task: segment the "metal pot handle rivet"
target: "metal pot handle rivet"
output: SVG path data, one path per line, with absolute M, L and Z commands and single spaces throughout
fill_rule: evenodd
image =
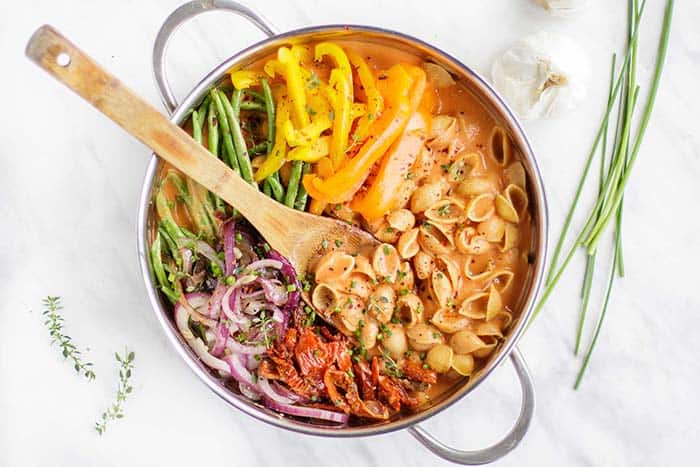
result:
M 525 361 L 518 349 L 514 347 L 511 352 L 510 357 L 518 376 L 522 392 L 521 410 L 518 419 L 509 433 L 501 440 L 495 444 L 485 449 L 470 451 L 464 451 L 449 447 L 418 426 L 408 428 L 409 433 L 433 453 L 442 458 L 455 463 L 465 465 L 479 465 L 492 462 L 506 455 L 518 445 L 526 433 L 533 417 L 535 405 L 534 386 Z
M 194 0 L 182 5 L 170 14 L 161 27 L 156 37 L 153 50 L 152 62 L 155 81 L 162 102 L 171 114 L 178 105 L 168 80 L 165 65 L 165 56 L 170 38 L 179 27 L 190 19 L 204 12 L 219 10 L 230 11 L 248 20 L 269 37 L 278 34 L 277 29 L 267 20 L 262 16 L 249 8 L 237 2 L 230 0 Z

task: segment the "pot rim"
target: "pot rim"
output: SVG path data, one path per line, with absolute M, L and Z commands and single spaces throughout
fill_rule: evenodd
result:
M 151 275 L 148 257 L 148 220 L 153 186 L 159 162 L 158 157 L 153 153 L 147 168 L 139 201 L 137 225 L 138 259 L 142 276 L 151 305 L 156 316 L 171 343 L 193 372 L 216 394 L 230 404 L 256 419 L 275 426 L 306 434 L 330 437 L 348 437 L 378 435 L 407 428 L 438 414 L 464 397 L 481 384 L 510 354 L 523 332 L 534 307 L 534 302 L 541 287 L 545 267 L 548 238 L 548 208 L 541 173 L 528 138 L 517 117 L 504 100 L 483 77 L 461 61 L 444 51 L 422 40 L 400 32 L 384 28 L 362 25 L 330 24 L 300 28 L 268 37 L 234 54 L 217 65 L 196 84 L 173 112 L 169 119 L 178 126 L 184 122 L 190 109 L 201 100 L 207 91 L 214 85 L 236 64 L 274 44 L 283 44 L 291 39 L 322 34 L 365 34 L 393 39 L 408 45 L 416 52 L 421 52 L 448 64 L 460 74 L 459 79 L 472 81 L 470 91 L 480 100 L 494 108 L 516 142 L 516 146 L 527 164 L 528 178 L 531 182 L 531 192 L 536 200 L 533 222 L 537 239 L 535 259 L 530 279 L 530 286 L 522 303 L 522 310 L 517 322 L 498 352 L 480 372 L 474 382 L 469 381 L 435 404 L 414 414 L 406 414 L 395 420 L 382 424 L 338 428 L 326 426 L 317 426 L 296 421 L 256 404 L 244 397 L 231 391 L 207 370 L 190 350 L 173 325 L 167 309 L 161 301 Z

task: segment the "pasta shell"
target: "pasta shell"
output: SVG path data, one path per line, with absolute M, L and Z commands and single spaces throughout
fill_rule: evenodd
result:
M 443 344 L 439 344 L 435 346 L 427 353 L 425 362 L 429 365 L 429 367 L 438 373 L 446 373 L 452 367 L 454 350 L 450 346 Z
M 452 183 L 457 183 L 465 180 L 474 172 L 480 172 L 484 167 L 482 156 L 478 153 L 474 152 L 464 153 L 459 154 L 451 164 L 447 174 L 447 180 Z
M 504 193 L 506 197 L 514 208 L 518 214 L 519 218 L 523 218 L 524 215 L 529 203 L 529 199 L 527 194 L 524 189 L 519 186 L 515 184 L 511 184 L 505 187 Z
M 374 270 L 377 275 L 386 279 L 387 281 L 392 282 L 395 280 L 401 261 L 397 251 L 392 245 L 384 243 L 380 245 L 375 249 L 372 260 L 372 265 Z
M 408 344 L 405 331 L 401 325 L 395 324 L 389 324 L 387 327 L 390 332 L 387 332 L 382 341 L 382 345 L 389 353 L 392 358 L 396 360 L 400 359 L 408 349 Z
M 455 261 L 448 256 L 444 255 L 439 255 L 435 260 L 436 269 L 446 274 L 450 281 L 452 287 L 455 291 L 461 288 L 462 280 L 459 266 L 455 262 Z
M 415 164 L 414 162 L 415 179 L 420 180 L 426 177 L 431 173 L 436 162 L 431 150 L 427 147 L 424 147 L 419 153 L 417 157 Z
M 504 219 L 509 222 L 517 224 L 519 221 L 519 216 L 516 210 L 512 204 L 507 198 L 500 194 L 498 194 L 495 201 L 496 209 L 499 215 Z
M 469 376 L 473 373 L 474 367 L 474 359 L 472 355 L 465 355 L 455 354 L 453 356 L 452 367 L 456 372 L 462 376 Z
M 414 286 L 414 276 L 413 271 L 409 263 L 404 261 L 400 264 L 399 270 L 397 274 L 397 279 L 393 287 L 397 290 L 412 290 Z
M 433 296 L 440 305 L 442 307 L 447 307 L 454 298 L 454 290 L 450 281 L 446 274 L 438 270 L 434 270 L 431 276 L 431 292 Z
M 441 66 L 430 62 L 425 62 L 422 66 L 426 74 L 427 79 L 435 89 L 440 89 L 449 87 L 455 84 L 455 82 L 450 73 Z
M 486 319 L 486 312 L 489 294 L 484 292 L 480 292 L 467 297 L 460 306 L 458 313 L 471 319 Z
M 498 216 L 491 216 L 490 218 L 480 223 L 477 227 L 477 233 L 485 237 L 487 241 L 496 243 L 501 241 L 504 235 L 505 229 L 505 222 Z
M 406 209 L 399 209 L 389 213 L 386 217 L 389 225 L 393 228 L 401 232 L 405 232 L 410 229 L 415 225 L 415 218 L 414 214 L 410 211 Z
M 506 184 L 513 184 L 523 189 L 523 191 L 526 187 L 526 175 L 525 170 L 521 162 L 515 161 L 506 168 L 504 170 L 503 176 Z
M 419 228 L 413 228 L 401 234 L 398 240 L 397 246 L 397 250 L 399 254 L 402 258 L 407 259 L 414 257 L 418 252 L 420 248 L 418 241 Z
M 429 221 L 425 221 L 419 229 L 419 233 L 418 240 L 423 249 L 434 254 L 443 254 L 448 253 L 454 249 L 454 241 L 453 236 L 446 227 L 446 226 Z
M 345 293 L 357 296 L 361 298 L 366 299 L 370 294 L 372 288 L 367 277 L 365 275 L 357 273 L 353 273 L 347 281 L 345 281 L 343 289 Z
M 452 334 L 465 328 L 469 324 L 470 320 L 462 315 L 445 308 L 441 308 L 433 315 L 430 322 L 443 332 L 447 334 Z
M 396 303 L 396 317 L 402 324 L 408 328 L 413 327 L 422 320 L 423 306 L 422 302 L 418 296 L 412 293 L 407 294 L 407 295 L 399 297 Z
M 419 323 L 414 326 L 406 330 L 406 334 L 409 340 L 411 347 L 416 350 L 421 351 L 427 350 L 438 344 L 444 343 L 444 337 L 437 328 L 432 325 L 425 323 Z
M 389 284 L 380 284 L 369 297 L 367 309 L 368 313 L 382 323 L 386 323 L 390 321 L 394 312 L 396 300 L 394 289 Z
M 463 253 L 471 255 L 481 255 L 487 253 L 491 249 L 491 245 L 485 237 L 478 235 L 476 231 L 473 227 L 466 226 L 457 230 L 454 236 L 454 242 L 457 250 Z
M 503 306 L 502 299 L 500 293 L 496 289 L 494 285 L 492 284 L 489 289 L 489 295 L 487 303 L 486 312 L 486 317 L 485 317 L 487 321 L 491 320 L 497 314 L 503 310 Z
M 396 208 L 399 209 L 406 208 L 409 204 L 412 196 L 417 187 L 416 182 L 412 179 L 404 180 L 399 186 L 397 190 L 396 200 Z
M 376 280 L 376 275 L 368 259 L 364 256 L 358 255 L 355 259 L 355 267 L 353 271 L 354 274 L 361 274 L 365 276 L 372 281 Z
M 354 268 L 355 264 L 355 257 L 343 252 L 337 251 L 333 251 L 324 255 L 318 262 L 315 269 L 315 278 L 318 283 L 327 283 L 337 281 L 342 281 L 348 279 Z
M 420 250 L 413 258 L 413 263 L 416 274 L 419 280 L 424 280 L 430 277 L 435 265 L 432 256 Z
M 505 166 L 510 162 L 512 149 L 510 140 L 505 130 L 499 126 L 495 126 L 492 131 L 489 140 L 489 152 L 491 157 L 501 166 Z
M 367 350 L 374 348 L 376 344 L 379 328 L 376 322 L 372 320 L 365 323 L 362 327 L 360 333 L 360 340 L 362 344 Z
M 424 211 L 424 216 L 435 223 L 450 224 L 455 224 L 464 221 L 466 218 L 465 208 L 462 202 L 453 198 L 447 198 L 439 201 Z
M 432 119 L 429 137 L 430 141 L 430 147 L 438 151 L 448 148 L 451 142 L 455 139 L 458 129 L 456 118 L 446 115 L 438 115 Z
M 499 325 L 500 324 L 490 321 L 480 322 L 474 326 L 473 331 L 479 336 L 495 336 L 500 338 L 503 337 L 502 330 Z
M 345 296 L 336 306 L 341 309 L 338 313 L 335 308 L 333 315 L 336 325 L 340 324 L 344 329 L 351 333 L 352 333 L 359 329 L 359 325 L 360 321 L 364 321 L 363 304 L 364 303 L 357 298 L 352 296 Z
M 469 178 L 457 185 L 456 190 L 458 194 L 469 197 L 487 193 L 493 193 L 497 190 L 492 181 L 487 178 Z
M 518 227 L 510 223 L 506 223 L 504 227 L 504 235 L 498 249 L 502 252 L 505 252 L 517 246 L 519 242 L 519 232 Z
M 503 269 L 499 269 L 492 272 L 488 279 L 487 285 L 489 286 L 493 285 L 496 290 L 500 293 L 506 292 L 510 286 L 513 280 L 514 274 L 512 271 L 507 270 Z
M 411 206 L 410 210 L 414 213 L 421 213 L 435 204 L 442 198 L 443 186 L 441 182 L 435 182 L 419 186 L 413 193 L 411 199 Z
M 484 345 L 479 349 L 473 352 L 473 355 L 478 358 L 485 358 L 489 356 L 495 349 L 499 341 L 498 337 L 492 336 L 484 336 L 480 338 Z
M 496 264 L 494 259 L 488 256 L 471 256 L 466 258 L 464 266 L 464 273 L 470 280 L 479 280 L 487 278 L 495 268 Z
M 473 352 L 484 347 L 484 343 L 472 330 L 461 330 L 452 335 L 450 339 L 450 344 L 455 352 L 455 353 L 463 355 L 471 354 Z
M 494 202 L 494 197 L 492 194 L 484 193 L 471 199 L 467 205 L 466 210 L 466 214 L 468 219 L 474 222 L 481 222 L 492 216 L 495 211 Z
M 329 285 L 324 283 L 319 283 L 314 289 L 311 295 L 311 301 L 315 308 L 324 313 L 336 306 L 339 300 L 339 292 Z

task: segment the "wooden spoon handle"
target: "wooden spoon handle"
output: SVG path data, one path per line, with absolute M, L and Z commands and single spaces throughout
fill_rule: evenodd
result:
M 289 229 L 281 223 L 279 219 L 293 217 L 294 211 L 271 200 L 241 178 L 225 164 L 192 139 L 188 134 L 120 82 L 54 29 L 46 24 L 38 29 L 30 39 L 25 52 L 30 59 L 78 94 L 140 141 L 151 148 L 161 157 L 239 210 L 264 235 L 270 244 L 284 255 L 289 253 L 288 242 L 279 240 L 289 236 Z

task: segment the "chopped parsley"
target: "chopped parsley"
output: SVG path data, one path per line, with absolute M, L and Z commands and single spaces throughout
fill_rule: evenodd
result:
M 319 87 L 320 83 L 320 81 L 318 75 L 314 72 L 312 72 L 309 80 L 307 84 L 307 89 L 309 90 L 313 90 Z
M 342 246 L 343 242 L 342 240 L 338 239 L 337 238 L 334 242 L 336 247 L 338 247 L 338 248 Z

